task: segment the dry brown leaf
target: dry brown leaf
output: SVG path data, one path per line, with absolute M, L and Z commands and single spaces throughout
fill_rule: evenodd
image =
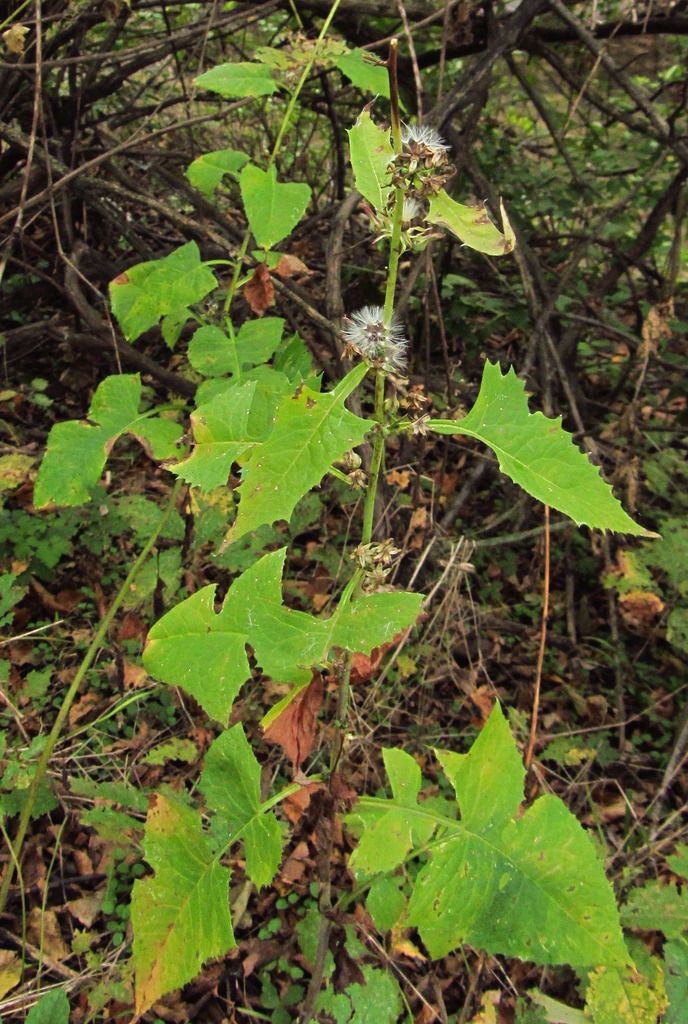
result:
M 40 947 L 42 938 L 42 948 L 49 958 L 58 962 L 71 956 L 70 951 L 61 934 L 58 918 L 56 912 L 52 910 L 41 911 L 41 907 L 36 906 L 30 911 L 27 921 L 27 929 L 29 940 L 35 947 Z
M 138 688 L 146 685 L 149 677 L 144 667 L 124 659 L 123 666 L 123 681 L 125 688 Z
M 104 897 L 104 890 L 103 892 L 78 898 L 67 902 L 66 906 L 72 915 L 83 925 L 88 929 L 92 926 L 101 911 Z
M 635 590 L 623 595 L 619 599 L 619 609 L 625 625 L 630 629 L 637 632 L 644 633 L 651 629 L 665 608 L 664 603 L 658 595 L 649 591 Z
M 386 480 L 388 484 L 397 486 L 402 490 L 408 489 L 411 479 L 411 472 L 408 470 L 400 470 L 394 469 L 386 474 Z
M 120 642 L 136 638 L 144 638 L 147 632 L 147 626 L 144 620 L 139 616 L 132 612 L 127 612 L 124 616 L 117 630 L 117 637 Z
M 413 511 L 409 525 L 409 530 L 424 529 L 427 527 L 429 519 L 429 514 L 427 508 L 420 506 Z
M 307 267 L 297 256 L 286 253 L 281 255 L 278 263 L 274 269 L 274 273 L 283 278 L 290 278 L 299 275 L 311 276 L 314 272 Z
M 323 700 L 323 686 L 321 674 L 316 672 L 310 684 L 295 697 L 282 712 L 265 730 L 264 736 L 267 741 L 279 744 L 297 769 L 313 749 L 317 726 L 317 716 Z
M 69 613 L 80 603 L 83 598 L 83 594 L 77 590 L 71 589 L 65 589 L 60 591 L 55 595 L 51 594 L 34 576 L 31 580 L 31 585 L 44 607 L 49 611 L 61 613 Z
M 256 268 L 252 276 L 244 287 L 244 295 L 252 311 L 259 317 L 263 315 L 270 306 L 274 305 L 275 297 L 274 287 L 267 266 L 261 262 Z
M 69 712 L 69 723 L 71 727 L 82 718 L 92 713 L 102 702 L 102 695 L 95 692 L 88 692 L 82 696 L 79 700 L 74 703 Z
M 303 785 L 302 788 L 291 794 L 282 802 L 282 808 L 287 816 L 292 825 L 296 825 L 310 805 L 312 796 L 318 789 L 324 789 L 324 783 L 311 783 L 313 784 Z
M 309 856 L 309 851 L 308 844 L 302 840 L 296 847 L 284 864 L 280 872 L 280 879 L 285 883 L 292 885 L 303 878 L 307 866 L 312 863 Z

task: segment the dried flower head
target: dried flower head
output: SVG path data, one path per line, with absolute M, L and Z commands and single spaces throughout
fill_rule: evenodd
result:
M 348 347 L 357 352 L 373 364 L 392 372 L 402 372 L 406 366 L 407 350 L 407 342 L 402 322 L 393 314 L 389 322 L 385 323 L 383 307 L 366 306 L 346 318 L 343 330 L 343 337 Z
M 402 225 L 407 226 L 413 221 L 423 216 L 424 212 L 424 208 L 420 200 L 412 196 L 405 196 L 403 202 L 402 221 Z
M 402 130 L 402 145 L 409 150 L 429 150 L 443 159 L 449 149 L 448 145 L 434 128 L 428 125 L 405 125 Z

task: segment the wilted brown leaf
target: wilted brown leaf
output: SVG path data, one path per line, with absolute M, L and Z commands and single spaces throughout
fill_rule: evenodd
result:
M 283 278 L 290 278 L 299 275 L 311 276 L 314 272 L 309 269 L 298 257 L 291 254 L 286 253 L 281 256 L 279 261 L 274 269 L 274 273 Z
M 71 727 L 82 718 L 91 713 L 97 708 L 102 701 L 102 696 L 98 693 L 92 692 L 88 692 L 81 697 L 71 708 L 68 716 Z
M 29 939 L 36 947 L 41 947 L 52 960 L 57 961 L 63 960 L 70 956 L 70 951 L 61 934 L 58 918 L 56 912 L 52 910 L 46 910 L 42 912 L 41 908 L 37 906 L 30 911 L 27 922 L 27 930 Z
M 260 263 L 250 279 L 244 287 L 244 295 L 252 311 L 258 316 L 262 316 L 270 306 L 274 305 L 275 297 L 274 287 L 266 264 Z
M 101 911 L 104 897 L 104 890 L 103 892 L 78 898 L 67 902 L 66 906 L 72 915 L 83 925 L 87 928 L 91 927 Z
M 83 598 L 83 593 L 74 589 L 64 589 L 60 591 L 55 595 L 51 594 L 34 576 L 31 580 L 31 585 L 44 607 L 49 611 L 61 613 L 69 613 L 80 603 Z
M 323 698 L 323 689 L 322 678 L 319 673 L 315 673 L 311 683 L 292 700 L 277 718 L 275 718 L 265 730 L 264 735 L 266 740 L 280 745 L 296 769 L 301 765 L 313 748 L 316 733 L 317 717 Z

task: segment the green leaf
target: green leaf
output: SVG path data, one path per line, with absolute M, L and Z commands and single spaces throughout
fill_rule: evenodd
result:
M 515 244 L 515 237 L 502 203 L 501 210 L 504 232 L 500 232 L 490 219 L 484 207 L 474 208 L 458 203 L 449 196 L 444 189 L 431 198 L 425 221 L 449 228 L 463 243 L 480 252 L 495 256 L 504 255 L 513 251 Z
M 561 425 L 561 417 L 553 419 L 529 411 L 524 382 L 518 379 L 512 367 L 503 377 L 499 364 L 485 363 L 479 395 L 468 415 L 457 421 L 430 420 L 427 427 L 440 434 L 459 434 L 478 438 L 496 453 L 502 471 L 532 496 L 569 516 L 578 524 L 646 536 L 655 536 L 628 517 L 599 471 L 577 447 Z
M 130 268 L 110 283 L 110 296 L 112 309 L 126 338 L 132 342 L 145 331 L 157 324 L 161 318 L 170 315 L 178 316 L 181 309 L 194 305 L 202 300 L 217 287 L 217 281 L 208 266 L 201 261 L 199 249 L 195 242 L 189 242 L 162 259 L 140 263 Z
M 392 871 L 402 863 L 415 844 L 426 842 L 434 830 L 434 823 L 407 813 L 407 809 L 418 810 L 417 800 L 422 781 L 420 770 L 415 760 L 405 752 L 397 749 L 383 749 L 383 758 L 394 796 L 394 804 L 387 809 L 373 825 L 365 830 L 357 848 L 350 859 L 351 868 L 369 874 Z
M 66 994 L 61 990 L 53 990 L 43 995 L 30 1011 L 25 1020 L 25 1024 L 69 1024 L 70 1007 Z
M 667 862 L 672 871 L 684 879 L 688 880 L 688 846 L 684 843 L 678 843 L 675 852 L 667 857 Z
M 152 416 L 148 413 L 140 414 L 141 382 L 138 374 L 105 377 L 93 396 L 87 421 L 71 421 L 55 424 L 50 431 L 46 453 L 40 467 L 34 491 L 34 505 L 39 508 L 51 504 L 68 506 L 81 504 L 90 500 L 92 490 L 99 480 L 108 456 L 116 440 L 125 433 L 135 436 L 151 453 L 155 459 L 167 459 L 177 455 L 176 443 L 181 436 L 181 427 L 172 420 Z
M 255 97 L 272 94 L 278 89 L 278 85 L 268 67 L 264 63 L 239 62 L 219 65 L 202 74 L 195 79 L 196 85 L 227 98 Z
M 392 191 L 389 165 L 395 155 L 391 145 L 389 131 L 374 124 L 367 109 L 364 109 L 353 127 L 348 131 L 351 162 L 354 174 L 356 188 L 371 204 L 376 210 L 381 211 L 385 209 Z
M 221 328 L 215 325 L 204 325 L 196 330 L 189 344 L 188 353 L 189 362 L 195 370 L 207 377 L 214 377 L 232 373 L 237 365 L 232 352 L 232 341 Z
M 184 307 L 178 310 L 175 310 L 163 317 L 161 324 L 161 331 L 163 339 L 170 350 L 174 349 L 184 327 L 190 316 L 190 312 L 188 308 Z
M 245 650 L 246 643 L 251 644 L 257 664 L 266 675 L 283 682 L 304 683 L 310 679 L 312 666 L 325 664 L 334 646 L 367 653 L 391 632 L 395 634 L 415 621 L 422 601 L 422 595 L 389 593 L 373 596 L 395 599 L 387 605 L 387 621 L 377 629 L 369 625 L 364 632 L 358 626 L 358 617 L 340 608 L 329 618 L 319 618 L 285 607 L 282 601 L 282 574 L 286 552 L 285 548 L 265 555 L 234 580 L 218 614 L 214 609 L 215 585 L 207 586 L 173 608 L 151 629 L 144 655 L 144 664 L 151 674 L 169 684 L 183 687 L 218 721 L 226 722 L 236 695 L 251 673 Z
M 658 1020 L 667 1007 L 667 1001 L 661 964 L 656 958 L 651 958 L 652 978 L 648 979 L 629 972 L 601 967 L 591 973 L 586 994 L 586 1013 L 591 1017 L 593 1024 L 647 1024 Z
M 228 174 L 238 180 L 238 173 L 250 158 L 242 152 L 229 149 L 208 152 L 195 159 L 187 168 L 186 175 L 191 185 L 208 197 L 212 196 L 215 190 L 220 184 L 224 176 Z
M 382 933 L 391 929 L 398 921 L 404 909 L 406 900 L 400 889 L 402 879 L 383 876 L 379 876 L 372 882 L 366 901 L 366 908 L 371 915 L 376 926 Z
M 311 193 L 310 187 L 304 183 L 277 183 L 276 170 L 273 164 L 266 173 L 251 163 L 243 168 L 240 178 L 240 188 L 246 214 L 257 245 L 268 250 L 287 236 L 301 219 L 309 202 Z
M 164 994 L 185 984 L 197 975 L 207 960 L 223 956 L 235 943 L 229 909 L 229 870 L 221 866 L 213 846 L 202 830 L 200 817 L 197 813 L 169 796 L 157 793 L 154 797 L 146 824 L 144 844 L 145 857 L 155 872 L 155 877 L 136 881 L 133 888 L 131 910 L 134 931 L 133 954 L 136 982 L 136 1014 L 142 1014 Z
M 230 391 L 220 395 L 207 404 L 196 409 L 191 418 L 195 444 L 191 456 L 171 467 L 172 471 L 187 482 L 206 491 L 226 484 L 232 464 L 255 443 L 249 436 L 249 415 L 256 388 L 255 381 L 232 387 Z
M 242 725 L 238 724 L 218 737 L 211 746 L 206 756 L 204 769 L 200 781 L 200 788 L 210 808 L 222 817 L 233 837 L 241 835 L 245 849 L 247 874 L 258 888 L 271 884 L 282 857 L 282 836 L 280 826 L 272 811 L 264 809 L 260 797 L 261 770 L 246 737 Z
M 383 96 L 389 100 L 389 77 L 386 65 L 367 51 L 357 48 L 339 56 L 335 62 L 335 66 L 361 91 Z
M 628 928 L 643 930 L 660 930 L 668 939 L 679 938 L 684 931 L 688 931 L 688 890 L 684 886 L 681 892 L 675 884 L 664 885 L 657 881 L 653 881 L 640 888 L 634 889 L 621 911 L 622 922 Z
M 264 443 L 255 447 L 242 470 L 241 497 L 237 518 L 228 535 L 229 543 L 264 524 L 268 525 L 279 519 L 289 519 L 299 499 L 307 492 L 318 485 L 333 463 L 362 441 L 369 427 L 368 422 L 345 409 L 345 400 L 366 375 L 367 367 L 360 363 L 331 392 L 319 394 L 304 386 L 283 400 L 277 411 L 272 431 Z
M 664 948 L 665 970 L 665 983 L 669 1004 L 664 1024 L 688 1024 L 688 939 L 683 938 L 666 943 Z
M 265 363 L 273 356 L 281 341 L 284 325 L 284 319 L 277 317 L 263 317 L 259 319 L 246 321 L 241 327 L 237 336 L 237 355 L 241 365 L 253 365 Z
M 351 861 L 368 871 L 393 866 L 400 854 L 403 818 L 403 845 L 424 846 L 434 831 L 437 839 L 429 846 L 429 859 L 417 875 L 408 910 L 408 923 L 416 926 L 432 956 L 437 959 L 463 943 L 542 964 L 570 963 L 574 966 L 623 966 L 630 961 L 622 937 L 613 894 L 593 845 L 575 818 L 556 797 L 543 796 L 517 818 L 524 772 L 502 710 L 497 705 L 469 753 L 460 759 L 443 753 L 442 763 L 453 784 L 462 817 L 458 822 L 411 798 L 417 786 L 414 779 L 402 795 L 397 775 L 394 801 L 361 798 L 353 813 L 364 825 L 363 838 Z M 390 856 L 390 835 L 397 846 L 395 856 Z
M 315 1010 L 332 1016 L 338 1024 L 346 1024 L 350 1021 L 354 1024 L 395 1024 L 404 1007 L 398 985 L 391 973 L 365 964 L 362 968 L 364 984 L 356 982 L 349 985 L 342 993 L 336 993 L 330 988 L 319 994 Z

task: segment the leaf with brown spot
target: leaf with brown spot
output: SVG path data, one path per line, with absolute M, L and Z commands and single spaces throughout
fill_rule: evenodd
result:
M 271 721 L 264 731 L 265 739 L 281 746 L 287 756 L 296 768 L 300 766 L 311 751 L 314 745 L 317 726 L 317 718 L 323 699 L 323 686 L 321 674 L 316 672 L 310 684 L 298 693 L 279 715 Z
M 252 311 L 258 316 L 262 316 L 270 306 L 274 305 L 275 297 L 275 290 L 267 266 L 263 263 L 259 263 L 252 276 L 244 287 L 244 295 Z

